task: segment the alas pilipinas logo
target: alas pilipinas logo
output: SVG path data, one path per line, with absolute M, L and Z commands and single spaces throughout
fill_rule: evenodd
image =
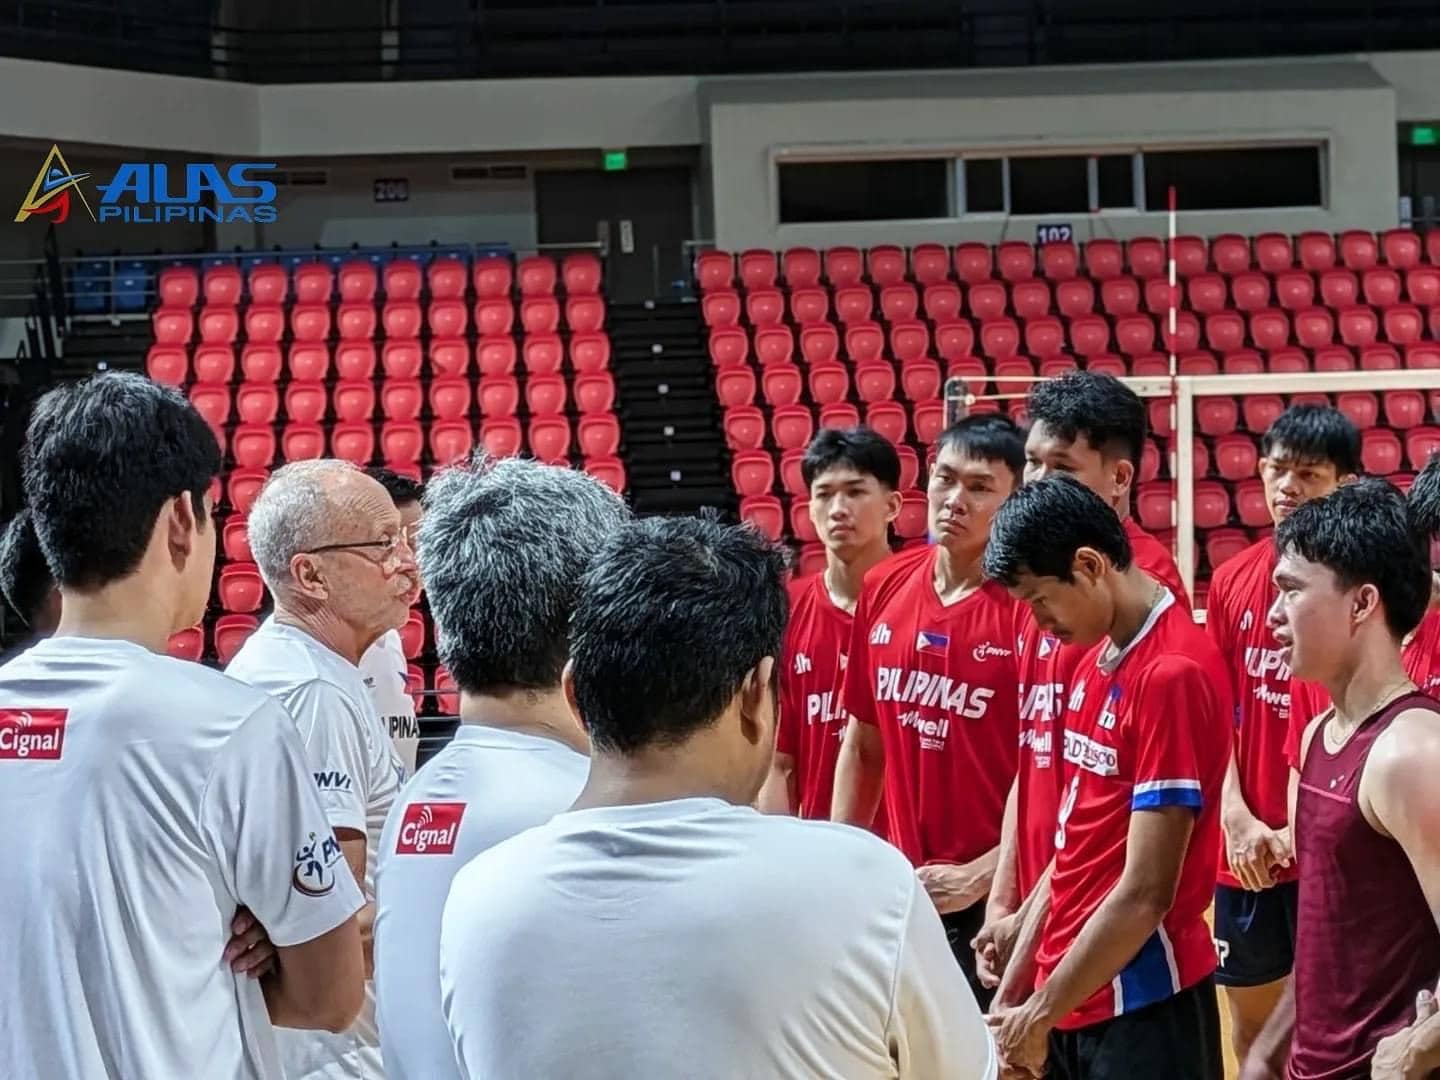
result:
M 295 890 L 305 896 L 316 897 L 325 896 L 333 890 L 336 881 L 335 866 L 341 861 L 343 853 L 332 831 L 321 837 L 311 831 L 307 841 L 297 850 L 292 877 L 292 884 Z
M 56 760 L 61 759 L 68 709 L 36 709 L 30 710 L 0 709 L 0 759 Z
M 57 144 L 51 148 L 14 220 L 21 223 L 35 215 L 51 216 L 55 223 L 65 222 L 70 212 L 72 192 L 92 219 L 100 222 L 117 221 L 131 224 L 202 223 L 274 223 L 277 218 L 275 183 L 256 174 L 277 168 L 275 163 L 237 162 L 223 170 L 214 162 L 190 163 L 174 169 L 162 162 L 122 163 L 108 183 L 94 183 L 101 196 L 97 212 L 91 209 L 80 182 L 92 176 L 91 172 L 73 173 Z
M 405 809 L 396 845 L 396 854 L 452 854 L 466 805 L 460 802 L 410 803 Z

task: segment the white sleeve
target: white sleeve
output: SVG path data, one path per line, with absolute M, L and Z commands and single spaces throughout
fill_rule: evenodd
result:
M 241 725 L 221 749 L 202 796 L 200 828 L 219 865 L 221 877 L 237 905 L 247 906 L 279 947 L 309 942 L 343 923 L 363 906 L 365 900 L 345 861 L 318 796 L 294 723 L 276 703 L 265 703 Z
M 998 1072 L 993 1040 L 967 982 L 954 957 L 935 907 L 917 878 L 902 942 L 889 1037 L 891 1050 L 901 1080 L 927 1080 L 943 1076 L 949 1080 L 994 1080 Z
M 368 790 L 370 783 L 369 750 L 365 719 L 344 692 L 332 684 L 313 680 L 284 695 L 284 703 L 298 730 L 321 802 L 333 827 L 366 834 Z

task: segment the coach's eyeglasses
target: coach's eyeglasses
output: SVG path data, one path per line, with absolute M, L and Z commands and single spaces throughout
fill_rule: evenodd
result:
M 402 547 L 406 550 L 411 550 L 411 545 L 403 530 L 395 536 L 379 540 L 336 543 L 318 546 L 299 554 L 317 554 L 338 551 L 376 549 L 380 551 L 380 556 L 376 560 L 382 567 L 388 565 L 393 566 L 399 559 Z

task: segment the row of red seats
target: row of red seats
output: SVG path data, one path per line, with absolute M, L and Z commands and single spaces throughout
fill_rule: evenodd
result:
M 1228 310 L 1205 316 L 1203 322 L 1191 311 L 1178 312 L 1173 335 L 1167 319 L 1144 314 L 1121 316 L 1112 323 L 1100 315 L 1079 316 L 1066 322 L 1049 315 L 1020 323 L 1008 317 L 992 318 L 978 325 L 963 317 L 938 324 L 933 329 L 933 350 L 944 360 L 979 353 L 999 359 L 1022 351 L 1041 358 L 1069 352 L 1088 357 L 1118 352 L 1134 358 L 1162 350 L 1187 353 L 1208 349 L 1222 354 L 1256 350 L 1268 353 L 1285 351 L 1295 344 L 1312 351 L 1338 345 L 1362 350 L 1376 345 L 1414 349 L 1422 362 L 1436 352 L 1435 338 L 1440 335 L 1440 306 L 1425 312 L 1408 305 L 1390 308 L 1379 314 L 1365 305 L 1345 309 L 1337 319 L 1325 308 L 1314 307 L 1293 314 L 1272 307 L 1247 315 Z M 902 362 L 931 354 L 932 328 L 920 320 L 892 323 L 887 330 L 878 323 L 860 322 L 844 327 L 845 354 L 854 365 L 889 353 Z M 808 363 L 838 359 L 842 333 L 831 323 L 816 323 L 800 327 L 799 348 Z M 754 349 L 762 365 L 791 361 L 797 337 L 788 325 L 756 327 L 753 334 Z M 718 367 L 746 360 L 753 338 L 743 329 L 733 326 L 712 329 L 708 349 Z
M 1440 268 L 1420 265 L 1401 274 L 1387 267 L 1370 269 L 1358 276 L 1349 270 L 1328 270 L 1316 276 L 1304 270 L 1283 271 L 1272 276 L 1252 271 L 1228 279 L 1212 272 L 1191 277 L 1177 293 L 1164 277 L 1141 281 L 1125 275 L 1099 282 L 1098 297 L 1102 313 L 1117 317 L 1145 311 L 1162 316 L 1168 313 L 1174 295 L 1177 307 L 1204 315 L 1233 309 L 1251 313 L 1277 305 L 1286 311 L 1302 311 L 1316 306 L 1317 286 L 1320 305 L 1340 312 L 1362 302 L 1383 309 L 1407 302 L 1428 308 L 1440 303 Z M 949 281 L 918 287 L 908 283 L 885 286 L 878 291 L 878 313 L 890 324 L 923 317 L 936 324 L 967 314 L 982 321 L 1011 314 L 1026 320 L 1057 313 L 1066 317 L 1082 317 L 1096 312 L 1097 284 L 1087 277 L 1052 283 L 1043 279 L 1025 279 L 1015 282 L 987 281 L 962 287 Z M 851 285 L 829 291 L 819 287 L 794 288 L 788 295 L 773 286 L 751 290 L 743 296 L 732 290 L 713 290 L 702 298 L 702 314 L 708 327 L 740 325 L 741 313 L 753 327 L 781 324 L 788 310 L 791 320 L 800 326 L 828 321 L 832 306 L 839 321 L 846 324 L 871 320 L 876 312 L 876 294 L 868 285 Z
M 417 420 L 427 399 L 432 417 L 440 421 L 467 417 L 472 396 L 484 417 L 515 415 L 519 412 L 520 386 L 515 376 L 483 376 L 475 386 L 464 376 L 442 376 L 431 380 L 427 394 L 419 378 L 385 380 L 378 394 L 379 407 L 385 420 Z M 285 415 L 291 423 L 317 423 L 331 417 L 344 422 L 372 420 L 376 412 L 377 395 L 374 383 L 367 380 L 340 380 L 329 391 L 323 381 L 291 381 L 284 394 Z M 224 427 L 235 415 L 245 424 L 274 424 L 280 411 L 281 395 L 275 383 L 243 383 L 236 387 L 196 383 L 189 391 L 190 401 L 214 427 Z M 561 374 L 532 374 L 526 379 L 524 397 L 531 415 L 564 414 L 572 389 L 570 381 Z M 616 388 L 609 372 L 580 375 L 573 382 L 574 401 L 580 415 L 612 412 Z
M 879 245 L 864 252 L 849 246 L 830 247 L 823 254 L 811 248 L 790 248 L 777 257 L 774 251 L 755 249 L 740 253 L 738 261 L 740 283 L 747 289 L 771 287 L 781 276 L 791 289 L 818 285 L 823 278 L 836 288 L 857 284 L 866 278 L 878 286 L 897 284 L 911 276 L 923 286 L 955 278 L 974 284 L 998 276 L 1009 281 L 1024 281 L 1040 275 L 1058 282 L 1085 275 L 1100 281 L 1128 272 L 1141 279 L 1168 276 L 1169 256 L 1165 239 L 1141 236 L 1126 242 L 1096 238 L 1079 247 L 1071 242 L 1047 243 L 1037 246 L 1018 240 L 995 245 L 968 242 L 951 249 L 938 243 L 918 244 L 908 252 L 896 245 Z M 1273 274 L 1298 266 L 1317 273 L 1339 264 L 1352 271 L 1365 271 L 1383 263 L 1397 269 L 1410 269 L 1425 261 L 1440 266 L 1440 237 L 1434 229 L 1423 237 L 1409 229 L 1393 229 L 1380 234 L 1350 229 L 1337 238 L 1326 232 L 1303 232 L 1296 241 L 1281 233 L 1264 233 L 1253 239 L 1237 234 L 1223 234 L 1208 242 L 1195 234 L 1176 237 L 1172 247 L 1178 276 L 1186 278 L 1211 270 L 1232 276 L 1255 268 Z M 694 271 L 702 293 L 735 285 L 737 259 L 727 251 L 709 251 L 698 254 Z
M 329 455 L 369 466 L 376 456 L 376 430 L 372 423 L 354 420 L 329 426 L 318 423 L 289 423 L 278 436 L 270 424 L 241 423 L 231 427 L 212 427 L 224 452 L 227 446 L 237 468 L 268 469 L 279 451 L 283 461 L 314 459 Z M 585 458 L 609 458 L 617 454 L 620 437 L 619 422 L 612 412 L 581 416 L 573 433 L 569 419 L 562 415 L 535 415 L 524 428 L 515 416 L 494 415 L 481 421 L 477 439 L 493 457 L 515 456 L 525 447 L 535 458 L 550 463 L 568 464 L 574 442 Z M 378 443 L 382 462 L 419 464 L 426 450 L 437 465 L 449 464 L 467 457 L 476 444 L 477 430 L 468 419 L 445 419 L 423 424 L 417 420 L 387 420 L 380 424 Z
M 479 257 L 470 268 L 459 258 L 436 258 L 425 268 L 405 257 L 386 262 L 380 275 L 371 261 L 359 258 L 342 263 L 337 275 L 327 263 L 318 261 L 302 264 L 291 274 L 280 264 L 262 264 L 251 268 L 246 279 L 235 266 L 209 266 L 203 274 L 203 294 L 206 305 L 238 307 L 244 292 L 253 304 L 283 304 L 292 297 L 299 304 L 327 303 L 334 293 L 337 279 L 342 302 L 370 303 L 377 294 L 377 277 L 388 300 L 418 300 L 425 284 L 432 300 L 464 298 L 470 282 L 477 298 L 507 298 L 518 281 L 520 295 L 527 297 L 551 295 L 556 292 L 557 262 L 548 256 L 535 255 L 514 262 L 506 256 Z M 157 282 L 161 306 L 193 308 L 202 292 L 202 278 L 193 267 L 171 267 L 162 271 Z M 596 295 L 600 290 L 603 272 L 598 256 L 579 252 L 565 257 L 557 272 L 568 295 Z
M 520 345 L 509 335 L 480 337 L 472 347 L 466 339 L 432 339 L 424 349 L 417 339 L 386 341 L 380 348 L 380 363 L 385 379 L 417 378 L 424 358 L 432 375 L 467 375 L 474 365 L 482 376 L 514 374 L 520 355 L 527 374 L 552 374 L 560 372 L 567 356 L 567 342 L 554 332 L 528 334 Z M 200 344 L 191 351 L 186 345 L 155 344 L 147 352 L 146 371 L 153 380 L 178 387 L 190 380 L 213 385 L 231 382 L 237 362 L 232 344 Z M 327 343 L 304 341 L 289 345 L 283 369 L 295 380 L 324 380 L 333 369 L 340 379 L 365 380 L 374 377 L 377 355 L 372 341 L 340 341 L 332 350 Z M 600 373 L 610 369 L 611 342 L 603 330 L 572 335 L 568 344 L 569 365 L 578 374 Z M 282 372 L 281 347 L 273 343 L 246 344 L 240 353 L 240 369 L 249 382 L 277 382 Z
M 432 300 L 424 314 L 418 301 L 388 300 L 379 312 L 379 324 L 387 339 L 415 339 L 426 325 L 434 338 L 462 339 L 468 331 L 471 308 L 461 299 Z M 332 335 L 332 311 L 327 304 L 296 303 L 288 308 L 288 323 L 292 339 L 298 342 L 324 342 Z M 248 342 L 273 343 L 281 341 L 287 325 L 287 309 L 279 304 L 253 304 L 244 309 L 243 324 Z M 200 309 L 197 323 L 201 343 L 232 344 L 238 337 L 241 325 L 240 308 L 209 304 Z M 187 344 L 195 334 L 197 319 L 189 307 L 161 306 L 151 315 L 157 344 Z M 376 306 L 369 302 L 341 302 L 334 316 L 341 341 L 374 339 L 377 325 Z M 517 309 L 508 298 L 477 299 L 473 307 L 476 329 L 482 336 L 511 334 Z M 527 333 L 552 333 L 560 328 L 561 306 L 553 295 L 523 298 L 519 307 L 520 324 Z M 605 321 L 605 302 L 599 295 L 568 297 L 564 307 L 565 326 L 574 333 L 600 331 Z

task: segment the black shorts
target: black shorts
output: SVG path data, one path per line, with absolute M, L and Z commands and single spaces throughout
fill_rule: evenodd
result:
M 1054 1080 L 1223 1080 L 1224 1068 L 1218 1007 L 1213 979 L 1207 979 L 1162 1001 L 1130 1013 L 1073 1031 L 1052 1031 L 1048 1077 Z
M 982 1012 L 988 1011 L 995 990 L 984 988 L 978 981 L 976 959 L 971 943 L 984 925 L 986 902 L 982 901 L 967 909 L 941 916 L 950 947 L 969 984 Z
M 1285 978 L 1293 969 L 1298 900 L 1298 882 L 1291 881 L 1257 892 L 1220 885 L 1216 890 L 1214 914 L 1214 934 L 1219 962 L 1215 981 L 1222 986 L 1245 987 L 1259 986 Z

